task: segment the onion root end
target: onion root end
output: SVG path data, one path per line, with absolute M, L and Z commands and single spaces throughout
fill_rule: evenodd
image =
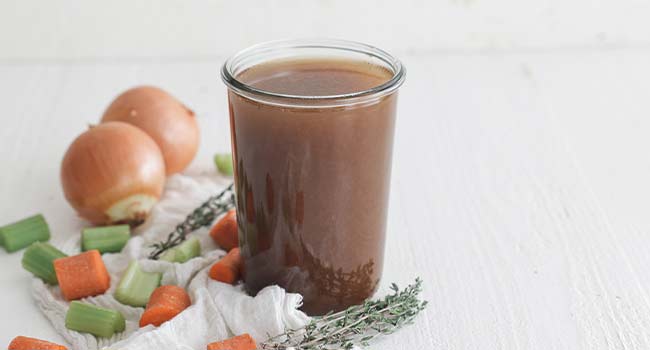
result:
M 135 194 L 117 202 L 109 208 L 107 209 L 106 214 L 112 223 L 128 223 L 134 225 L 142 223 L 147 217 L 153 207 L 157 203 L 158 198 L 154 196 L 145 194 Z

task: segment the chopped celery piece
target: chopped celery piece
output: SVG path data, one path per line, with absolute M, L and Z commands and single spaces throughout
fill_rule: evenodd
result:
M 232 155 L 229 153 L 219 153 L 214 156 L 214 161 L 217 168 L 222 174 L 229 176 L 233 175 L 233 170 Z
M 115 292 L 115 299 L 123 304 L 138 307 L 145 307 L 152 293 L 159 285 L 162 277 L 162 273 L 151 273 L 142 271 L 137 261 L 132 261 L 126 270 Z
M 14 252 L 28 246 L 37 241 L 45 241 L 49 240 L 50 236 L 49 228 L 44 218 L 41 214 L 38 214 L 33 216 L 5 226 L 0 228 L 0 241 L 2 241 L 5 248 L 8 252 Z
M 117 316 L 115 319 L 114 325 L 114 329 L 116 333 L 119 333 L 124 331 L 126 327 L 126 324 L 124 316 L 123 317 L 122 313 L 115 311 L 117 312 Z
M 183 258 L 181 255 L 183 254 L 177 250 L 173 248 L 171 248 L 165 252 L 160 256 L 159 260 L 164 261 L 172 262 L 177 262 Z
M 125 320 L 122 314 L 117 311 L 79 302 L 80 301 L 72 301 L 66 315 L 65 324 L 67 329 L 92 334 L 99 337 L 110 337 L 116 332 L 122 332 L 125 328 Z
M 53 263 L 54 260 L 60 258 L 68 256 L 48 243 L 39 242 L 35 242 L 25 250 L 22 260 L 22 265 L 24 269 L 30 272 L 45 282 L 53 285 L 58 284 L 56 274 L 54 270 Z
M 191 237 L 179 245 L 170 249 L 163 254 L 160 258 L 160 260 L 172 262 L 183 263 L 195 257 L 199 256 L 201 252 L 201 248 L 199 239 L 195 237 Z
M 129 225 L 118 225 L 114 226 L 100 227 L 82 229 L 82 250 L 85 251 L 96 249 L 101 253 L 109 253 L 120 252 L 130 238 L 130 229 Z

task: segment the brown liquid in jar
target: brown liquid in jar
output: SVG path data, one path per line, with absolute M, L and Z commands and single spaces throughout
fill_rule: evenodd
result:
M 277 284 L 289 291 L 302 294 L 304 298 L 303 310 L 312 316 L 340 310 L 371 297 L 378 285 L 382 271 L 395 113 L 397 94 L 393 93 L 365 103 L 350 106 L 307 108 L 303 106 L 278 106 L 253 100 L 229 90 L 230 117 L 234 157 L 240 246 L 245 265 L 244 280 L 247 291 L 253 295 L 266 286 Z M 249 68 L 237 76 L 238 80 L 256 88 L 276 93 L 305 96 L 335 95 L 363 91 L 380 85 L 390 80 L 393 74 L 385 68 L 364 62 L 328 59 L 274 61 Z

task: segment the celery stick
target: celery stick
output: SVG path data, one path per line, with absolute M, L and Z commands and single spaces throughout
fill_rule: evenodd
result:
M 24 269 L 30 272 L 47 283 L 55 285 L 58 284 L 57 278 L 54 270 L 53 263 L 54 260 L 62 257 L 68 256 L 48 243 L 39 242 L 35 242 L 25 250 L 22 260 L 22 265 Z
M 229 176 L 233 175 L 233 170 L 232 155 L 229 153 L 221 153 L 214 156 L 214 161 L 217 168 L 222 174 Z
M 178 263 L 183 263 L 191 259 L 200 255 L 201 251 L 201 247 L 199 239 L 196 237 L 191 237 L 173 249 L 175 249 L 181 253 L 181 259 Z
M 82 250 L 85 251 L 96 249 L 100 251 L 100 253 L 109 253 L 120 252 L 130 238 L 130 227 L 127 225 L 118 225 L 114 226 L 87 228 L 83 229 L 82 234 Z
M 5 226 L 0 228 L 0 241 L 2 241 L 5 249 L 9 252 L 14 252 L 23 248 L 24 248 L 37 241 L 47 241 L 50 237 L 50 232 L 47 223 L 41 213 L 33 216 Z
M 114 329 L 116 333 L 123 332 L 125 329 L 126 324 L 124 316 L 119 312 L 117 312 L 117 317 L 115 318 L 114 325 Z
M 191 237 L 179 245 L 175 247 L 170 249 L 161 256 L 160 260 L 172 262 L 183 263 L 195 257 L 199 256 L 201 252 L 201 248 L 199 239 L 195 237 Z
M 137 261 L 132 261 L 129 265 L 115 291 L 115 299 L 123 304 L 138 307 L 145 307 L 152 293 L 159 285 L 162 277 L 162 273 L 150 273 L 142 271 Z
M 78 301 L 72 301 L 66 315 L 65 324 L 68 329 L 81 332 L 92 334 L 99 337 L 110 337 L 116 332 L 122 332 L 125 328 L 125 321 L 123 315 L 117 311 L 98 307 L 93 305 L 82 303 Z
M 171 248 L 163 253 L 159 258 L 159 260 L 164 261 L 172 262 L 177 262 L 183 259 L 182 254 L 182 253 L 174 248 Z

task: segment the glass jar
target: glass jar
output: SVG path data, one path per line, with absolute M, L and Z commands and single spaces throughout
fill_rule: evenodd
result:
M 371 297 L 378 285 L 382 272 L 394 129 L 398 89 L 405 79 L 405 69 L 399 61 L 386 52 L 371 46 L 354 42 L 324 39 L 304 39 L 271 42 L 251 47 L 228 59 L 222 69 L 222 77 L 228 89 L 240 248 L 244 263 L 244 280 L 247 291 L 253 295 L 266 286 L 277 285 L 303 296 L 303 310 L 312 315 L 338 311 Z M 359 79 L 371 79 L 363 74 L 385 74 L 385 78 L 375 86 L 345 93 L 311 94 L 291 85 L 291 79 L 284 85 L 266 89 L 247 73 L 262 66 L 268 76 L 280 77 L 292 74 L 293 67 L 300 64 L 311 64 L 317 80 L 336 76 L 336 69 L 359 69 Z

